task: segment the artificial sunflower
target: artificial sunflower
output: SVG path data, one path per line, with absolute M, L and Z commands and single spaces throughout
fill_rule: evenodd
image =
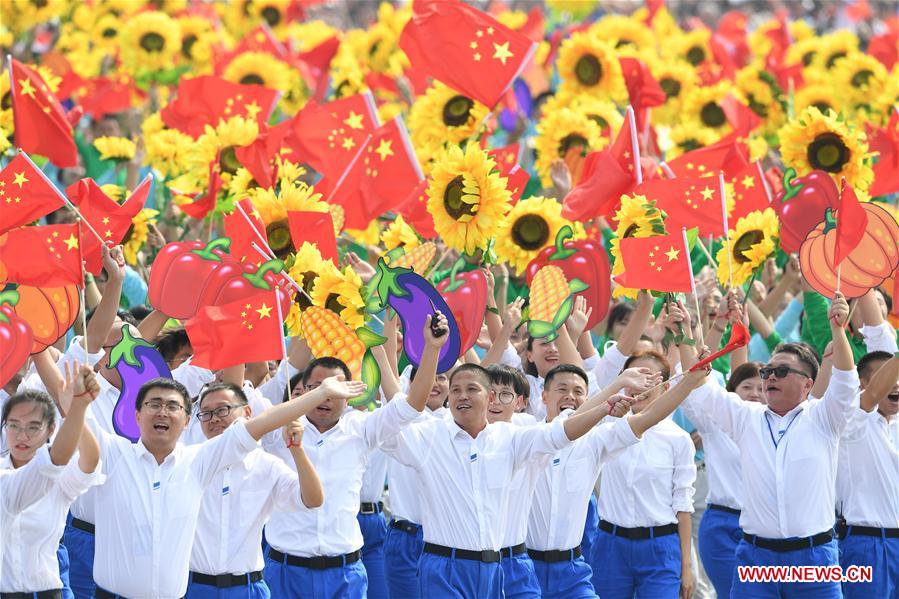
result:
M 144 208 L 133 218 L 131 227 L 127 233 L 123 245 L 123 253 L 127 264 L 136 265 L 138 253 L 146 243 L 148 237 L 150 225 L 156 225 L 156 217 L 160 213 L 156 210 L 148 208 Z
M 434 220 L 435 230 L 448 246 L 469 254 L 485 247 L 510 208 L 511 195 L 507 188 L 507 179 L 499 176 L 494 159 L 475 144 L 468 144 L 464 151 L 457 146 L 452 146 L 438 157 L 432 167 L 427 193 L 428 199 L 427 207 Z
M 600 39 L 608 41 L 617 51 L 633 51 L 639 53 L 650 51 L 655 54 L 656 41 L 652 31 L 642 22 L 631 16 L 613 14 L 609 14 L 604 16 L 590 28 L 591 33 L 596 34 Z
M 365 302 L 362 296 L 362 281 L 358 274 L 348 265 L 342 272 L 329 261 L 323 261 L 311 293 L 312 304 L 326 308 L 339 315 L 342 321 L 354 330 L 364 325 L 364 313 Z
M 710 49 L 711 30 L 704 28 L 697 28 L 676 37 L 672 40 L 674 52 L 676 56 L 686 61 L 693 66 L 698 66 L 706 61 L 711 60 L 713 56 Z
M 174 177 L 179 175 L 189 168 L 189 151 L 194 141 L 190 136 L 174 129 L 164 129 L 150 134 L 144 134 L 144 141 L 147 163 L 165 177 Z
M 259 85 L 271 89 L 286 92 L 291 89 L 292 81 L 291 70 L 288 65 L 267 52 L 250 51 L 241 53 L 228 63 L 223 72 L 223 79 L 242 84 Z
M 594 11 L 598 3 L 597 0 L 546 0 L 547 9 L 554 13 L 561 13 L 567 15 L 569 21 L 578 21 L 584 19 Z
M 226 184 L 242 165 L 236 157 L 236 148 L 246 146 L 255 141 L 259 133 L 258 124 L 255 119 L 248 119 L 239 116 L 235 116 L 225 121 L 221 119 L 215 128 L 207 125 L 204 132 L 195 142 L 195 147 L 201 168 L 206 169 L 209 163 L 218 156 L 223 178 Z
M 266 235 L 270 246 L 276 257 L 283 258 L 293 251 L 293 247 L 288 220 L 288 212 L 292 211 L 309 212 L 328 212 L 328 203 L 321 201 L 321 194 L 314 192 L 314 188 L 302 182 L 293 182 L 286 180 L 281 180 L 277 194 L 272 188 L 251 188 L 247 193 L 258 212 L 266 228 Z
M 853 188 L 865 193 L 873 180 L 873 172 L 868 160 L 868 147 L 866 135 L 863 131 L 854 127 L 837 114 L 830 112 L 826 115 L 814 107 L 809 107 L 797 118 L 788 122 L 778 131 L 782 160 L 785 166 L 793 167 L 800 177 L 816 169 L 830 173 L 838 186 L 843 176 Z
M 421 161 L 425 163 L 446 144 L 459 144 L 475 134 L 489 113 L 489 109 L 485 106 L 441 83 L 435 82 L 425 93 L 416 99 L 410 110 L 409 119 L 410 136 Z
M 199 74 L 211 71 L 211 66 L 214 46 L 217 42 L 217 37 L 209 20 L 199 16 L 183 16 L 178 19 L 181 32 L 181 47 L 180 52 L 183 59 L 191 64 L 195 73 Z
M 872 101 L 872 113 L 882 126 L 888 123 L 890 119 L 895 106 L 899 104 L 899 66 L 894 66 L 880 94 Z
M 128 138 L 120 137 L 100 137 L 93 140 L 93 145 L 100 153 L 101 160 L 113 160 L 117 162 L 126 162 L 134 158 L 136 150 L 136 144 Z
M 604 135 L 608 137 L 615 134 L 620 128 L 624 118 L 613 103 L 587 94 L 580 94 L 575 96 L 552 96 L 544 105 L 542 114 L 551 114 L 563 108 L 569 108 L 576 112 L 583 114 L 599 126 Z
M 118 43 L 118 35 L 119 31 L 122 27 L 122 22 L 115 14 L 107 13 L 100 16 L 92 25 L 90 32 L 90 39 L 93 45 L 111 51 L 116 51 Z
M 308 242 L 304 242 L 293 257 L 289 258 L 290 266 L 287 274 L 302 288 L 304 292 L 296 291 L 291 307 L 285 319 L 288 331 L 291 336 L 302 336 L 301 317 L 302 311 L 312 305 L 310 295 L 316 278 L 325 268 L 323 259 L 318 248 Z M 333 262 L 327 262 L 333 268 Z
M 128 71 L 136 75 L 173 68 L 175 59 L 181 49 L 180 27 L 178 21 L 159 11 L 149 11 L 136 14 L 128 19 L 120 31 L 118 40 L 122 62 Z
M 679 124 L 667 130 L 660 131 L 660 144 L 665 151 L 666 160 L 671 160 L 687 152 L 701 148 L 715 143 L 720 136 L 714 130 L 700 126 Z
M 836 65 L 837 61 L 851 54 L 858 52 L 858 38 L 848 30 L 842 29 L 826 35 L 821 36 L 818 40 L 818 50 L 815 55 L 812 66 L 821 71 L 828 71 L 833 69 Z
M 577 151 L 584 157 L 590 152 L 602 149 L 609 141 L 605 138 L 599 124 L 585 114 L 569 108 L 564 108 L 551 112 L 544 111 L 543 116 L 537 126 L 536 150 L 537 157 L 534 165 L 544 187 L 552 186 L 551 165 L 554 160 L 564 158 L 570 151 Z
M 684 98 L 682 117 L 685 123 L 701 126 L 716 131 L 719 136 L 729 132 L 731 128 L 721 103 L 731 92 L 732 84 L 728 81 L 723 81 L 713 85 L 702 87 L 696 87 Z
M 792 65 L 801 63 L 803 67 L 807 69 L 812 66 L 815 60 L 820 44 L 819 38 L 815 37 L 811 37 L 797 41 L 788 48 L 785 57 L 785 64 Z
M 420 245 L 420 239 L 415 231 L 404 219 L 402 215 L 398 215 L 394 221 L 387 227 L 381 235 L 381 241 L 384 245 L 386 250 L 388 251 L 401 246 L 408 251 Z
M 11 29 L 18 33 L 22 33 L 40 24 L 45 23 L 57 17 L 64 15 L 71 7 L 71 3 L 66 0 L 13 0 L 10 6 L 4 2 L 4 21 L 10 21 Z M 8 10 L 12 15 L 7 14 Z M 9 19 L 10 15 L 14 19 Z
M 496 17 L 499 22 L 509 28 L 515 30 L 519 29 L 526 24 L 528 17 L 526 12 L 519 10 L 505 10 Z
M 322 20 L 309 20 L 307 21 L 293 21 L 288 26 L 288 37 L 292 43 L 293 49 L 297 52 L 305 52 L 314 48 L 333 37 L 340 36 L 340 31 Z
M 643 238 L 666 234 L 663 213 L 655 207 L 655 201 L 647 201 L 646 197 L 641 195 L 623 195 L 621 199 L 621 205 L 616 214 L 614 219 L 617 223 L 614 237 L 611 241 L 611 253 L 614 263 L 611 275 L 617 275 L 624 272 L 624 267 L 620 252 L 620 240 L 627 237 Z M 613 292 L 613 297 L 627 297 L 635 299 L 639 290 L 616 286 Z
M 763 120 L 762 130 L 766 133 L 774 133 L 782 125 L 785 118 L 784 101 L 783 93 L 772 76 L 765 71 L 755 66 L 749 66 L 737 71 L 735 82 L 738 89 L 749 108 Z
M 676 124 L 680 119 L 683 100 L 697 84 L 697 71 L 684 61 L 678 60 L 663 61 L 659 60 L 652 60 L 648 62 L 652 73 L 667 97 L 664 104 L 653 109 L 651 115 L 654 122 L 664 124 Z
M 807 84 L 797 91 L 793 97 L 793 106 L 794 114 L 802 114 L 808 107 L 816 107 L 821 113 L 826 114 L 830 111 L 840 112 L 842 108 L 840 97 L 830 82 L 821 81 Z
M 514 206 L 498 229 L 494 248 L 498 257 L 507 262 L 518 274 L 522 273 L 533 258 L 544 248 L 553 244 L 557 233 L 565 225 L 572 224 L 561 216 L 562 206 L 556 200 L 538 196 L 534 196 L 520 201 Z
M 856 52 L 838 60 L 832 71 L 835 88 L 842 90 L 848 103 L 854 108 L 869 110 L 872 101 L 878 97 L 886 84 L 888 74 L 887 70 L 881 62 L 872 56 Z
M 754 211 L 738 220 L 735 229 L 729 231 L 728 241 L 717 253 L 716 260 L 718 265 L 717 272 L 719 282 L 723 285 L 729 283 L 732 269 L 733 285 L 740 286 L 750 279 L 755 271 L 773 254 L 777 247 L 779 228 L 779 221 L 773 209 L 768 208 L 763 211 Z
M 381 232 L 380 228 L 380 224 L 377 219 L 373 219 L 365 229 L 347 229 L 345 231 L 350 238 L 357 243 L 366 246 L 373 246 L 378 244 Z
M 609 44 L 603 41 L 595 34 L 588 31 L 575 33 L 569 38 L 563 41 L 559 50 L 557 69 L 562 82 L 559 88 L 559 95 L 569 94 L 573 95 L 587 93 L 599 98 L 618 102 L 626 99 L 627 93 L 619 61 L 614 48 Z
M 287 12 L 292 0 L 252 0 L 249 9 L 250 15 L 256 18 L 257 22 L 263 22 L 276 33 L 280 33 L 285 27 L 287 20 Z

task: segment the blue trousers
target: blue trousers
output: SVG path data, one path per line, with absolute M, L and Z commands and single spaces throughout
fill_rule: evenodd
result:
M 388 591 L 385 573 L 384 544 L 388 529 L 386 520 L 381 512 L 370 514 L 358 514 L 357 517 L 364 540 L 362 551 L 362 560 L 368 576 L 368 599 L 388 599 Z
M 597 594 L 603 599 L 677 599 L 680 591 L 681 567 L 681 554 L 678 534 L 673 534 L 642 540 L 632 540 L 616 536 L 598 529 L 590 562 L 593 572 L 593 585 Z
M 76 599 L 90 599 L 94 598 L 95 588 L 93 577 L 93 566 L 95 546 L 95 539 L 93 534 L 74 528 L 68 521 L 64 533 L 64 544 L 68 552 L 69 576 L 69 585 Z
M 74 595 L 70 587 L 69 576 L 69 560 L 68 551 L 64 544 L 60 543 L 57 550 L 57 556 L 59 568 L 59 572 L 62 583 L 62 599 L 74 599 Z
M 288 565 L 271 559 L 267 554 L 265 560 L 265 579 L 271 592 L 271 596 L 277 598 L 325 599 L 365 599 L 367 595 L 367 577 L 365 568 L 361 561 L 339 567 L 320 570 Z
M 575 559 L 563 562 L 549 563 L 538 560 L 533 560 L 536 576 L 542 592 L 543 599 L 596 599 L 597 595 L 591 582 L 592 574 L 592 569 L 582 556 Z
M 584 532 L 582 536 L 581 547 L 583 556 L 588 559 L 592 552 L 592 547 L 595 541 L 597 535 L 599 523 L 599 517 L 597 507 L 597 500 L 595 495 L 591 493 L 588 504 L 588 508 L 586 516 Z
M 388 529 L 387 537 L 384 542 L 384 564 L 388 591 L 390 599 L 421 599 L 420 586 L 418 573 L 419 561 L 424 546 L 422 529 L 420 527 L 415 535 L 393 528 Z
M 213 586 L 189 582 L 186 594 L 184 599 L 271 599 L 272 595 L 265 581 L 261 580 L 245 586 L 240 586 L 220 589 Z
M 731 588 L 735 573 L 736 559 L 736 548 L 742 538 L 742 530 L 739 525 L 739 516 L 719 510 L 707 509 L 704 513 L 701 520 L 698 533 L 698 552 L 704 568 L 715 589 L 717 596 L 725 599 L 730 596 Z
M 515 556 L 503 558 L 501 562 L 501 567 L 503 571 L 503 586 L 505 599 L 541 599 L 541 591 L 536 575 L 534 563 L 526 552 Z
M 422 553 L 419 564 L 421 599 L 503 599 L 503 571 L 499 563 L 486 563 Z
M 876 597 L 886 599 L 899 599 L 899 538 L 892 538 L 850 535 L 840 541 L 840 563 L 844 570 L 844 575 L 848 566 L 872 566 L 872 582 L 843 583 L 842 588 L 844 597 L 850 599 Z
M 741 540 L 737 548 L 736 557 L 736 567 L 745 566 L 800 566 L 815 565 L 819 566 L 838 565 L 839 561 L 837 541 L 814 547 L 794 551 L 780 552 L 760 548 Z M 839 582 L 806 583 L 754 582 L 740 582 L 738 572 L 735 576 L 730 597 L 738 599 L 748 598 L 755 599 L 767 598 L 778 599 L 808 598 L 821 599 L 825 598 L 840 599 L 842 595 Z

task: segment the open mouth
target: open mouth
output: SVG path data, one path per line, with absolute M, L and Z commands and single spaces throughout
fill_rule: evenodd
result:
M 471 409 L 471 405 L 466 403 L 461 403 L 456 406 L 457 411 L 467 410 Z
M 29 450 L 31 448 L 26 444 L 20 444 L 22 443 L 15 445 L 16 450 L 24 452 L 25 451 Z
M 560 410 L 571 409 L 577 409 L 578 406 L 577 406 L 576 402 L 572 401 L 564 401 L 559 403 L 559 408 Z
M 160 432 L 166 432 L 170 430 L 170 425 L 166 423 L 161 422 L 153 424 L 153 428 L 154 430 Z
M 897 392 L 889 394 L 887 397 L 888 400 L 892 402 L 899 402 L 899 391 L 897 391 Z
M 488 411 L 490 414 L 499 415 L 503 413 L 503 409 L 496 407 L 490 407 L 489 406 Z

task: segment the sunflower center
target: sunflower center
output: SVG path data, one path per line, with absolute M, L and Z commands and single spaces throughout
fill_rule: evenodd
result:
M 803 66 L 807 67 L 810 66 L 815 56 L 815 51 L 813 50 L 807 52 L 802 55 L 802 59 Z
M 627 39 L 622 39 L 617 41 L 615 47 L 618 48 L 622 48 L 628 46 L 633 46 L 637 45 L 631 40 Z
M 827 69 L 831 69 L 837 61 L 846 56 L 846 52 L 840 51 L 831 55 L 826 62 Z
M 48 4 L 48 0 L 31 0 L 31 4 L 40 9 L 46 7 Z
M 8 91 L 4 93 L 0 99 L 0 109 L 4 110 L 8 110 L 12 108 L 11 99 L 11 93 Z
M 726 124 L 726 116 L 722 108 L 715 102 L 709 102 L 703 106 L 700 112 L 700 117 L 704 125 L 709 127 L 716 128 Z
M 811 105 L 817 108 L 821 113 L 827 115 L 828 111 L 832 110 L 831 106 L 825 102 L 821 101 L 820 102 L 816 102 Z
M 755 245 L 764 240 L 764 232 L 757 230 L 752 230 L 745 233 L 738 238 L 734 244 L 732 253 L 734 261 L 738 263 L 745 263 L 751 261 L 743 255 L 743 252 L 749 250 Z
M 702 47 L 698 46 L 693 46 L 687 51 L 686 56 L 687 61 L 692 65 L 696 66 L 700 64 L 704 61 L 706 56 L 705 51 Z
M 550 233 L 548 223 L 540 216 L 536 214 L 527 214 L 517 219 L 512 227 L 512 237 L 514 241 L 518 246 L 527 251 L 535 251 L 545 246 L 549 239 Z
M 239 80 L 239 83 L 249 85 L 264 85 L 265 81 L 260 75 L 253 73 L 245 75 Z
M 840 136 L 828 132 L 817 136 L 812 143 L 808 146 L 807 157 L 810 164 L 814 169 L 818 169 L 833 173 L 840 172 L 848 161 L 850 157 L 850 151 Z
M 627 227 L 622 236 L 622 238 L 626 238 L 633 237 L 636 233 L 638 229 L 638 224 L 634 223 Z
M 861 87 L 867 85 L 869 80 L 875 74 L 871 71 L 866 69 L 858 72 L 852 77 L 851 82 L 854 87 Z
M 163 50 L 165 46 L 165 39 L 161 34 L 154 32 L 149 32 L 140 37 L 139 46 L 146 51 L 152 53 L 157 53 Z
M 328 309 L 337 314 L 340 314 L 344 306 L 338 302 L 339 295 L 332 293 L 327 297 L 324 308 Z
M 342 98 L 349 90 L 350 86 L 350 82 L 348 80 L 344 80 L 338 84 L 335 88 L 335 92 L 334 93 L 336 98 Z
M 688 138 L 678 143 L 678 147 L 686 151 L 690 151 L 698 149 L 703 146 L 697 139 L 693 138 Z
M 269 245 L 277 258 L 283 259 L 289 255 L 293 249 L 288 223 L 289 222 L 285 219 L 270 223 L 266 228 L 266 234 Z
M 182 47 L 181 52 L 184 57 L 190 59 L 191 57 L 191 51 L 193 46 L 198 40 L 197 36 L 193 34 L 189 34 L 182 39 Z
M 219 164 L 222 172 L 234 175 L 242 165 L 237 158 L 235 148 L 234 146 L 229 146 L 221 150 Z
M 576 133 L 572 133 L 563 138 L 560 142 L 558 148 L 558 157 L 565 157 L 572 148 L 579 148 L 582 155 L 586 155 L 586 152 L 589 145 L 586 138 Z
M 281 19 L 281 13 L 277 8 L 270 6 L 261 9 L 261 15 L 265 20 L 270 27 L 274 27 L 280 23 Z
M 589 86 L 596 85 L 600 80 L 603 73 L 603 69 L 602 65 L 597 57 L 591 54 L 586 54 L 579 58 L 575 66 L 574 71 L 576 78 L 582 85 Z
M 475 104 L 470 98 L 460 95 L 456 95 L 449 99 L 444 105 L 442 115 L 444 124 L 448 126 L 460 126 L 466 124 L 470 117 L 471 110 Z
M 463 202 L 464 188 L 462 176 L 458 176 L 449 183 L 446 188 L 444 194 L 444 207 L 449 216 L 457 221 L 470 219 L 463 217 L 470 217 L 475 214 L 476 206 Z
M 108 28 L 103 29 L 101 33 L 101 37 L 108 39 L 116 37 L 117 33 L 117 29 L 110 27 L 106 27 Z
M 304 290 L 310 290 L 317 275 L 315 272 L 307 271 L 302 274 L 302 278 L 300 284 Z M 307 293 L 302 293 L 298 292 L 294 297 L 294 302 L 299 306 L 301 310 L 305 310 L 312 305 Z
M 750 109 L 757 115 L 763 118 L 766 118 L 768 114 L 768 109 L 766 105 L 762 103 L 757 101 L 753 94 L 748 94 L 748 101 Z
M 666 95 L 666 98 L 671 98 L 676 97 L 680 94 L 681 88 L 681 84 L 677 79 L 667 77 L 660 80 L 659 83 L 661 87 Z
M 604 130 L 610 127 L 609 123 L 601 116 L 596 114 L 593 114 L 588 116 L 589 119 L 599 125 L 601 130 Z
M 379 40 L 374 41 L 369 48 L 368 54 L 371 57 L 375 56 L 379 48 L 381 43 L 381 39 L 377 39 Z

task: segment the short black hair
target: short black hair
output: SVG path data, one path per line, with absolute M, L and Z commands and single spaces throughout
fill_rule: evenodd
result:
M 132 307 L 128 309 L 128 313 L 138 322 L 142 322 L 151 312 L 152 314 L 152 309 L 145 305 L 141 304 Z
M 47 393 L 40 391 L 31 389 L 27 389 L 16 393 L 7 398 L 3 406 L 0 424 L 5 425 L 13 407 L 19 404 L 28 403 L 36 403 L 41 409 L 41 420 L 49 426 L 55 422 L 56 412 L 56 408 L 53 400 Z
M 491 377 L 488 370 L 477 364 L 469 363 L 464 363 L 453 370 L 449 380 L 449 384 L 452 385 L 452 381 L 456 375 L 466 372 L 471 372 L 475 374 L 488 393 L 491 389 Z
M 860 378 L 868 378 L 875 373 L 874 364 L 879 361 L 889 361 L 893 356 L 889 352 L 877 350 L 868 353 L 861 357 L 857 364 L 857 371 Z
M 544 379 L 544 389 L 549 388 L 552 380 L 559 375 L 569 373 L 577 375 L 583 380 L 585 385 L 589 387 L 589 381 L 586 373 L 582 368 L 572 364 L 559 364 L 548 371 Z
M 205 397 L 211 393 L 222 391 L 229 391 L 235 395 L 241 403 L 245 405 L 249 403 L 246 395 L 242 388 L 230 382 L 216 382 L 205 387 L 201 393 L 198 400 L 198 409 L 202 406 L 202 402 Z
M 282 399 L 282 403 L 290 400 L 292 392 L 302 382 L 304 371 L 301 371 L 289 378 L 289 383 L 285 389 L 283 395 Z
M 812 380 L 816 380 L 819 369 L 819 362 L 816 355 L 808 345 L 801 343 L 780 343 L 774 350 L 771 355 L 773 356 L 779 353 L 786 353 L 796 356 L 800 363 L 808 369 L 808 373 Z
M 189 392 L 181 383 L 170 378 L 156 377 L 144 383 L 139 390 L 136 399 L 136 409 L 139 411 L 146 396 L 152 388 L 158 388 L 175 391 L 180 394 L 186 411 L 190 414 L 192 404 Z
M 745 380 L 759 377 L 759 370 L 762 366 L 762 364 L 758 362 L 746 362 L 733 370 L 727 382 L 726 390 L 730 392 L 735 392 L 737 387 Z
M 513 368 L 504 364 L 492 364 L 487 369 L 492 383 L 500 385 L 511 386 L 516 394 L 528 399 L 530 392 L 529 384 L 526 378 L 520 369 Z
M 339 368 L 347 381 L 351 380 L 351 373 L 348 367 L 343 361 L 338 358 L 330 356 L 323 356 L 325 357 L 315 358 L 310 361 L 302 376 L 302 383 L 305 388 L 312 375 L 313 371 L 316 367 L 320 367 L 331 370 Z
M 190 343 L 186 330 L 182 325 L 178 327 L 170 328 L 162 331 L 156 338 L 153 343 L 165 361 L 169 362 L 175 358 L 179 351 Z

